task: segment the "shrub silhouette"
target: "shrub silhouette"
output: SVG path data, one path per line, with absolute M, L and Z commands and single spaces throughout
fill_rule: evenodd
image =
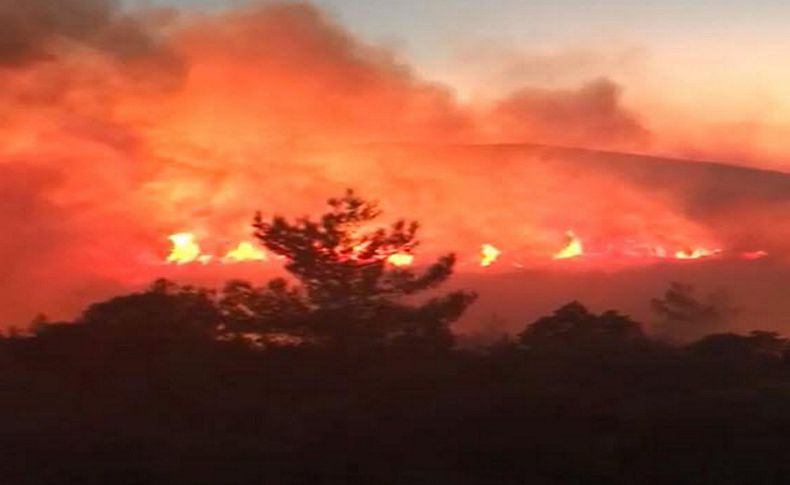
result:
M 621 344 L 626 342 L 644 338 L 640 325 L 629 317 L 613 311 L 607 311 L 599 315 L 592 313 L 581 303 L 574 301 L 559 308 L 552 315 L 540 318 L 528 326 L 519 336 L 519 342 L 526 347 L 537 348 L 557 347 L 576 348 L 606 344 Z
M 484 351 L 402 352 L 403 347 L 381 346 L 379 339 L 365 340 L 376 352 L 345 353 L 345 346 L 254 347 L 226 343 L 222 325 L 233 319 L 240 329 L 276 328 L 312 336 L 314 311 L 299 287 L 276 280 L 260 288 L 234 281 L 218 294 L 161 281 L 148 290 L 94 305 L 75 323 L 38 322 L 39 335 L 0 339 L 0 424 L 4 454 L 0 464 L 4 484 L 88 483 L 170 483 L 384 484 L 401 485 L 433 484 L 486 485 L 607 483 L 684 484 L 786 483 L 790 473 L 786 434 L 790 420 L 790 370 L 786 358 L 787 340 L 771 332 L 711 335 L 685 347 L 666 346 L 643 334 L 635 320 L 615 312 L 594 313 L 576 301 L 532 323 L 513 344 L 497 344 Z
M 694 340 L 723 327 L 738 311 L 730 302 L 727 293 L 722 290 L 712 293 L 701 299 L 696 294 L 693 286 L 676 282 L 672 282 L 661 298 L 656 298 L 651 301 L 652 311 L 659 319 L 657 327 L 657 332 L 670 338 L 685 341 Z
M 776 332 L 758 331 L 753 331 L 747 335 L 740 335 L 732 333 L 714 334 L 706 336 L 688 345 L 687 348 L 692 355 L 703 358 L 720 366 L 724 364 L 730 366 L 749 366 L 772 363 L 785 360 L 788 356 L 790 351 L 790 344 L 787 339 L 783 338 Z
M 144 291 L 112 298 L 104 302 L 91 305 L 76 321 L 83 333 L 105 338 L 135 340 L 182 340 L 212 340 L 218 336 L 222 319 L 214 301 L 213 293 L 207 290 L 190 286 L 182 286 L 160 278 Z M 55 329 L 44 326 L 37 331 L 45 334 Z

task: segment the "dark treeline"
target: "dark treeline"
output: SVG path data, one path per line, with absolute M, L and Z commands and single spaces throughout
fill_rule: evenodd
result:
M 612 310 L 597 315 L 575 301 L 525 326 L 519 334 L 474 350 L 459 348 L 449 327 L 475 299 L 471 292 L 440 294 L 436 288 L 452 274 L 454 259 L 450 254 L 420 272 L 388 265 L 386 257 L 415 250 L 417 225 L 400 221 L 385 229 L 369 229 L 379 209 L 351 193 L 330 201 L 330 211 L 319 219 L 256 221 L 256 236 L 269 251 L 284 257 L 291 279 L 276 279 L 262 286 L 234 280 L 217 292 L 158 280 L 149 289 L 92 305 L 74 322 L 35 321 L 29 331 L 0 339 L 0 484 L 414 484 L 790 484 L 790 343 L 775 333 L 710 334 L 681 345 L 646 334 L 639 322 Z M 718 299 L 697 299 L 690 288 L 676 283 L 652 305 L 668 329 L 694 325 L 707 331 L 732 311 Z

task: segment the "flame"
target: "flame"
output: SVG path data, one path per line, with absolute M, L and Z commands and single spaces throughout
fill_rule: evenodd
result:
M 699 259 L 708 257 L 713 256 L 721 252 L 721 250 L 717 249 L 712 250 L 704 248 L 698 247 L 699 248 L 688 249 L 677 251 L 674 258 L 684 260 L 695 259 Z
M 172 246 L 171 251 L 167 258 L 167 262 L 173 263 L 181 265 L 195 262 L 203 264 L 207 264 L 215 260 L 214 256 L 203 253 L 200 246 L 197 242 L 195 234 L 188 232 L 183 232 L 170 235 L 168 238 L 171 242 Z M 249 242 L 245 241 L 240 243 L 233 249 L 220 259 L 224 263 L 235 263 L 253 261 L 265 261 L 268 259 L 266 253 Z
M 490 244 L 483 244 L 481 248 L 481 256 L 480 265 L 483 267 L 488 267 L 495 263 L 498 258 L 501 254 L 500 250 L 494 246 Z
M 408 253 L 396 253 L 391 255 L 387 258 L 387 262 L 392 265 L 400 267 L 404 266 L 408 266 L 412 264 L 414 260 L 414 256 Z
M 258 248 L 252 243 L 245 241 L 240 243 L 239 243 L 237 247 L 229 251 L 223 258 L 223 262 L 230 263 L 234 263 L 254 261 L 265 261 L 268 259 L 266 253 L 262 250 Z
M 387 255 L 385 251 L 381 250 L 367 255 L 364 254 L 368 249 L 371 243 L 369 241 L 354 245 L 351 254 L 349 258 L 353 260 L 359 260 L 365 257 L 371 258 L 379 261 L 383 260 L 390 265 L 400 267 L 413 265 L 414 260 L 414 255 L 404 251 L 394 253 Z
M 572 259 L 587 255 L 594 257 L 599 261 L 623 257 L 633 260 L 652 258 L 672 260 L 696 260 L 721 255 L 725 251 L 721 249 L 709 249 L 702 246 L 679 250 L 672 253 L 662 246 L 637 246 L 618 249 L 610 245 L 603 251 L 586 252 L 581 239 L 571 229 L 565 233 L 568 243 L 564 248 L 551 257 L 555 260 Z M 166 261 L 180 265 L 191 263 L 207 264 L 213 262 L 220 262 L 226 264 L 249 262 L 263 262 L 269 260 L 269 255 L 250 241 L 243 241 L 220 258 L 210 254 L 204 254 L 193 233 L 183 232 L 167 236 L 173 245 Z M 392 266 L 401 267 L 413 265 L 415 260 L 414 254 L 404 251 L 387 255 L 379 253 L 371 256 L 375 260 L 383 260 Z M 497 262 L 502 253 L 500 249 L 489 243 L 481 244 L 479 263 L 481 267 L 489 267 Z M 750 261 L 764 258 L 769 254 L 765 251 L 759 250 L 748 252 L 742 252 L 731 256 Z M 353 260 L 358 260 L 368 245 L 363 243 L 355 246 L 348 257 Z
M 571 229 L 566 232 L 568 243 L 566 247 L 553 255 L 553 259 L 558 260 L 565 259 L 569 259 L 581 256 L 584 254 L 584 249 L 581 241 L 578 237 Z
M 200 247 L 195 240 L 194 234 L 186 232 L 173 234 L 168 237 L 172 244 L 172 249 L 166 261 L 178 264 L 185 264 L 198 261 L 205 264 L 210 261 L 211 257 L 201 253 Z
M 167 258 L 167 262 L 178 264 L 198 263 L 207 264 L 215 260 L 214 256 L 207 254 L 203 254 L 199 245 L 196 241 L 194 233 L 185 232 L 172 235 L 168 237 L 172 244 L 171 252 Z M 267 253 L 250 242 L 244 240 L 218 260 L 226 264 L 246 262 L 263 262 L 269 259 Z M 408 266 L 414 263 L 414 255 L 404 252 L 398 252 L 385 257 L 381 256 L 374 256 L 379 260 L 383 259 L 388 263 L 394 266 Z M 354 248 L 354 254 L 350 257 L 357 260 L 360 252 L 364 251 L 365 245 L 360 245 Z

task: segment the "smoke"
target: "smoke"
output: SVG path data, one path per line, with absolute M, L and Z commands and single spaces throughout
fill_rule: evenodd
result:
M 61 41 L 90 42 L 95 33 L 104 30 L 112 21 L 112 4 L 104 0 L 90 0 L 86 1 L 74 0 L 32 0 L 21 3 L 10 0 L 4 0 L 0 5 L 0 17 L 2 24 L 0 39 L 0 62 L 7 65 L 22 64 L 48 57 L 56 42 Z
M 501 100 L 493 109 L 492 120 L 509 139 L 521 140 L 530 138 L 553 144 L 577 146 L 634 148 L 645 146 L 649 140 L 650 133 L 639 121 L 636 116 L 620 105 L 621 87 L 611 80 L 603 78 L 588 83 L 575 90 L 552 90 L 529 88 L 522 89 Z
M 159 275 L 215 281 L 247 270 L 258 279 L 275 270 L 265 264 L 254 268 L 174 267 L 162 263 L 169 249 L 168 234 L 192 231 L 205 251 L 218 254 L 250 237 L 250 216 L 256 211 L 300 215 L 320 210 L 322 200 L 350 186 L 381 201 L 388 215 L 414 217 L 424 222 L 424 259 L 448 250 L 459 251 L 462 272 L 476 268 L 480 244 L 492 243 L 504 252 L 499 270 L 544 263 L 565 244 L 565 230 L 574 229 L 592 250 L 602 252 L 645 246 L 763 249 L 787 255 L 786 238 L 766 229 L 772 218 L 787 217 L 787 197 L 765 198 L 781 175 L 754 182 L 754 193 L 738 191 L 739 179 L 728 185 L 734 194 L 723 202 L 711 201 L 711 175 L 691 174 L 678 164 L 635 158 L 624 161 L 610 154 L 493 145 L 504 142 L 528 142 L 609 149 L 647 149 L 655 134 L 621 99 L 622 88 L 609 78 L 594 79 L 576 88 L 546 89 L 524 86 L 502 95 L 462 102 L 451 87 L 427 81 L 395 53 L 360 40 L 307 3 L 267 3 L 207 14 L 154 10 L 131 12 L 100 0 L 35 0 L 22 3 L 0 0 L 0 208 L 4 235 L 0 240 L 0 293 L 16 303 L 0 306 L 0 322 L 20 322 L 41 311 L 64 316 L 92 299 L 144 283 Z M 726 213 L 746 220 L 760 212 L 759 227 L 737 228 Z
M 12 0 L 1 0 L 0 5 L 0 65 L 10 68 L 19 67 L 36 62 L 55 60 L 66 51 L 77 49 L 93 49 L 126 62 L 160 56 L 170 57 L 161 48 L 147 23 L 152 23 L 154 28 L 161 24 L 163 10 L 156 15 L 131 15 L 121 11 L 113 0 L 27 0 L 23 2 Z M 168 62 L 175 61 L 169 57 Z

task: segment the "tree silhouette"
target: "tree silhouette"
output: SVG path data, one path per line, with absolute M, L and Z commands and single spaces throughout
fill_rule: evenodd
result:
M 361 198 L 349 189 L 345 195 L 328 201 L 329 211 L 316 220 L 305 217 L 290 221 L 280 216 L 266 222 L 259 213 L 255 219 L 256 236 L 267 249 L 287 260 L 285 268 L 299 284 L 294 286 L 283 280 L 274 280 L 265 287 L 257 288 L 236 282 L 225 288 L 221 302 L 222 311 L 228 318 L 230 328 L 250 332 L 291 336 L 314 342 L 343 347 L 401 342 L 428 343 L 445 347 L 453 343 L 449 325 L 459 317 L 476 296 L 472 293 L 457 291 L 416 304 L 412 297 L 422 292 L 435 288 L 447 280 L 452 273 L 456 257 L 451 254 L 442 257 L 420 272 L 397 265 L 393 258 L 410 256 L 419 243 L 417 239 L 418 223 L 400 220 L 387 227 L 374 227 L 374 221 L 381 213 L 376 203 Z
M 519 342 L 527 347 L 548 349 L 557 347 L 574 348 L 597 346 L 603 344 L 615 344 L 644 338 L 640 325 L 629 317 L 614 311 L 607 311 L 599 315 L 592 313 L 581 303 L 574 301 L 559 308 L 552 315 L 540 318 L 528 326 L 519 336 Z
M 696 296 L 693 286 L 676 282 L 672 282 L 661 298 L 651 300 L 652 311 L 659 317 L 658 332 L 672 338 L 689 341 L 698 338 L 714 330 L 720 329 L 732 317 L 737 314 L 737 309 L 732 306 L 726 292 L 720 291 L 709 294 L 706 298 L 701 299 Z
M 100 337 L 138 340 L 211 340 L 217 336 L 221 326 L 221 317 L 214 303 L 212 293 L 207 290 L 188 286 L 181 286 L 167 280 L 161 279 L 156 281 L 145 291 L 117 297 L 90 306 L 77 321 L 85 332 Z
M 282 278 L 275 278 L 262 287 L 255 286 L 249 282 L 241 280 L 232 280 L 226 283 L 221 292 L 218 304 L 226 330 L 231 337 L 235 336 L 245 340 L 253 339 L 256 343 L 264 345 L 282 342 L 284 337 L 289 337 L 296 343 L 310 338 L 309 307 L 303 297 L 302 291 Z
M 777 332 L 763 331 L 752 331 L 747 336 L 730 333 L 708 335 L 686 347 L 694 355 L 715 361 L 717 365 L 728 364 L 741 366 L 758 362 L 766 362 L 782 360 L 786 359 L 790 350 L 790 345 L 787 339 L 782 337 Z

